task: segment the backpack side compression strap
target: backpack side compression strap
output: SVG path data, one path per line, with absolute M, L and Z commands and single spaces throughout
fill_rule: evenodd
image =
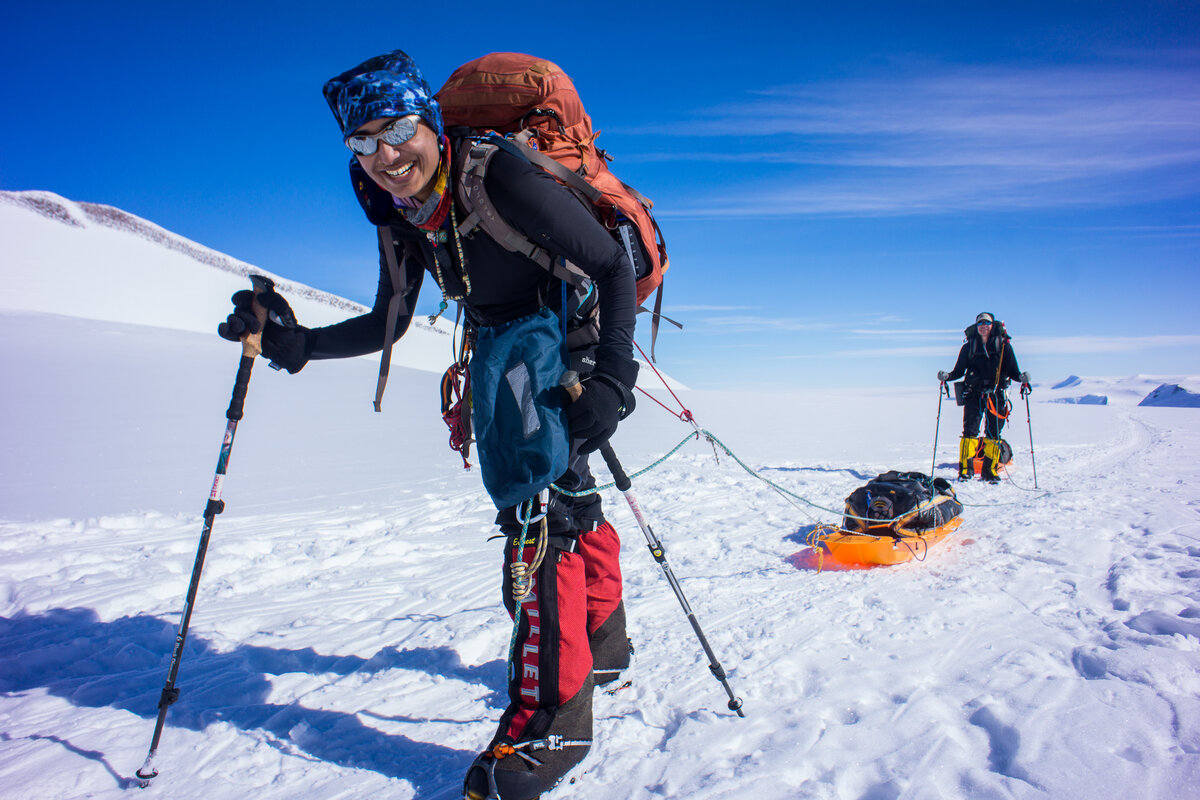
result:
M 402 267 L 407 257 L 407 253 L 402 261 L 397 262 L 396 251 L 397 244 L 393 239 L 390 227 L 385 225 L 377 228 L 381 247 L 386 259 L 393 289 L 393 294 L 389 302 L 385 326 L 384 340 L 374 405 L 375 412 L 381 412 L 381 402 L 389 374 L 392 349 L 394 343 L 396 323 L 402 307 L 406 315 L 410 312 L 404 299 L 410 286 L 400 283 L 403 275 Z

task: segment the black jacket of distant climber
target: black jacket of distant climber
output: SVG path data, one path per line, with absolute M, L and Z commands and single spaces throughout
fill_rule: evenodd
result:
M 984 391 L 996 388 L 1006 388 L 1011 381 L 1019 381 L 1021 372 L 1008 336 L 997 330 L 991 335 L 986 343 L 974 327 L 968 329 L 966 342 L 962 345 L 954 368 L 945 379 L 952 382 L 962 378 L 968 389 Z

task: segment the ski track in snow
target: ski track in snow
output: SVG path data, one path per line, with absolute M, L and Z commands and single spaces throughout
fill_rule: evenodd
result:
M 1039 489 L 1035 489 L 1024 409 L 1015 410 L 1006 433 L 1017 457 L 1008 482 L 958 485 L 966 522 L 921 562 L 868 570 L 822 569 L 804 541 L 817 522 L 836 522 L 845 496 L 880 471 L 930 469 L 935 389 L 775 394 L 682 393 L 697 418 L 761 476 L 829 511 L 786 498 L 708 444 L 694 441 L 634 483 L 635 492 L 746 712 L 734 716 L 687 621 L 619 493 L 605 491 L 606 509 L 622 536 L 629 629 L 636 648 L 629 689 L 596 695 L 596 744 L 575 777 L 543 800 L 686 798 L 693 800 L 1016 798 L 1178 798 L 1200 796 L 1200 494 L 1200 419 L 1194 409 L 1138 408 L 1131 404 L 1163 380 L 1086 378 L 1061 392 L 1095 391 L 1121 401 L 1102 406 L 1056 404 L 1054 390 L 1038 388 L 1031 403 Z M 162 773 L 140 797 L 455 800 L 466 766 L 491 735 L 503 707 L 510 623 L 500 603 L 500 544 L 490 540 L 494 510 L 473 472 L 463 472 L 436 415 L 437 374 L 394 366 L 383 415 L 370 411 L 376 366 L 357 359 L 311 366 L 295 377 L 257 367 L 229 465 L 225 512 L 216 519 L 172 708 L 155 764 Z M 195 553 L 236 362 L 236 347 L 207 334 L 47 314 L 30 307 L 0 311 L 0 370 L 26 379 L 1 396 L 6 427 L 0 518 L 0 792 L 6 800 L 122 798 L 145 756 Z M 690 431 L 646 401 L 613 441 L 629 472 L 654 462 Z M 946 402 L 935 461 L 940 475 L 953 474 L 958 410 Z M 189 306 L 188 324 L 205 330 L 225 309 Z M 28 230 L 54 237 L 62 225 L 38 219 Z M 106 231 L 100 241 L 120 254 L 124 234 Z M 437 362 L 436 354 L 398 352 L 398 359 Z M 54 299 L 32 283 L 21 293 Z M 36 241 L 20 252 L 47 257 Z M 223 283 L 210 291 L 225 305 Z

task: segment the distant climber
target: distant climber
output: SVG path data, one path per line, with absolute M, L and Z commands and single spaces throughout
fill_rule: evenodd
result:
M 1031 392 L 1029 373 L 1021 371 L 1003 322 L 998 320 L 988 311 L 977 315 L 975 323 L 964 330 L 966 340 L 960 350 L 956 364 L 950 372 L 940 371 L 937 378 L 944 383 L 964 378 L 961 387 L 956 386 L 956 396 L 963 407 L 963 427 L 959 457 L 959 481 L 971 478 L 971 461 L 981 450 L 983 459 L 981 478 L 988 483 L 999 483 L 997 470 L 1001 462 L 1001 432 L 1011 408 L 1006 394 L 1011 381 L 1019 381 L 1022 393 Z M 984 438 L 978 439 L 981 419 L 985 419 Z

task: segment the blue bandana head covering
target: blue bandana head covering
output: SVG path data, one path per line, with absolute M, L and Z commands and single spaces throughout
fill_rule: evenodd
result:
M 441 137 L 443 130 L 441 109 L 430 87 L 413 59 L 400 49 L 389 53 L 374 57 L 324 83 L 323 93 L 341 128 L 344 136 L 351 134 L 364 124 L 377 119 L 417 114 Z

